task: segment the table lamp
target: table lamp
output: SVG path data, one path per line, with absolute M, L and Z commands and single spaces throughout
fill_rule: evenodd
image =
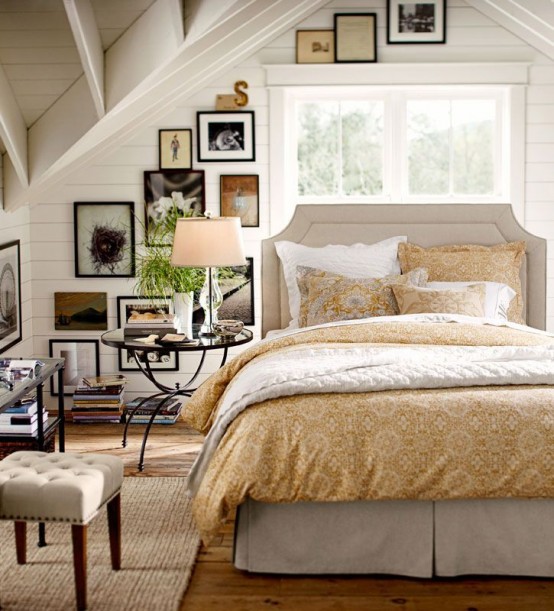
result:
M 246 264 L 242 239 L 240 217 L 192 217 L 177 219 L 172 249 L 171 264 L 178 267 L 206 267 L 206 279 L 200 295 L 200 303 L 205 313 L 205 319 L 200 331 L 201 335 L 214 336 L 213 325 L 218 320 L 217 311 L 223 302 L 223 298 L 217 282 L 217 268 L 222 267 Z

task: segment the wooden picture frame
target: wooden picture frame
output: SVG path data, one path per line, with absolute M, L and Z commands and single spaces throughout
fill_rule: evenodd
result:
M 175 129 L 159 129 L 159 170 L 174 169 L 192 169 L 192 129 L 177 128 Z
M 259 176 L 252 174 L 250 175 L 220 175 L 220 215 L 227 217 L 240 217 L 242 227 L 259 227 Z
M 107 292 L 54 292 L 54 326 L 56 330 L 67 331 L 78 331 L 91 330 L 95 331 L 108 329 L 107 308 Z
M 171 302 L 170 298 L 159 297 L 155 301 L 155 307 L 152 299 L 139 296 L 117 296 L 117 318 L 118 328 L 122 328 L 129 316 L 131 310 L 138 306 L 142 309 L 162 309 L 168 313 L 171 311 Z M 151 351 L 138 353 L 140 361 L 141 356 L 149 359 L 150 370 L 177 371 L 179 367 L 178 352 L 167 349 L 168 350 Z M 120 371 L 139 371 L 139 368 L 131 352 L 125 349 L 118 349 L 118 367 Z
M 308 63 L 319 64 L 334 63 L 335 59 L 335 37 L 334 30 L 296 30 L 296 63 L 301 64 Z
M 419 0 L 415 2 L 407 2 L 400 0 L 387 0 L 387 44 L 446 44 L 446 0 Z
M 64 384 L 64 396 L 72 396 L 78 384 L 83 377 L 92 377 L 100 375 L 99 345 L 99 340 L 93 339 L 49 339 L 49 356 L 55 358 L 65 358 L 63 378 Z M 52 376 L 50 380 L 51 395 L 58 396 L 58 391 L 57 376 Z
M 238 162 L 255 161 L 255 118 L 254 111 L 198 111 L 197 116 L 197 145 L 199 162 Z
M 135 271 L 135 251 L 134 202 L 74 202 L 74 231 L 75 277 L 134 277 Z
M 20 240 L 15 240 L 10 242 L 0 245 L 0 353 L 4 352 L 22 340 L 22 317 L 21 294 L 21 265 Z
M 335 39 L 335 62 L 340 63 L 369 63 L 377 61 L 377 13 L 338 13 L 334 15 Z

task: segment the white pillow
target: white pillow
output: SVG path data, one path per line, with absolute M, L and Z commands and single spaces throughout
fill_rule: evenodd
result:
M 292 320 L 288 328 L 297 328 L 301 299 L 296 280 L 296 270 L 297 266 L 311 267 L 353 278 L 366 277 L 377 278 L 400 273 L 400 267 L 397 255 L 398 243 L 407 241 L 407 236 L 396 236 L 371 245 L 358 243 L 350 246 L 342 245 L 329 245 L 322 247 L 311 247 L 287 241 L 280 241 L 275 243 L 277 253 L 281 261 L 288 293 L 290 313 Z
M 505 284 L 494 282 L 440 282 L 427 282 L 426 288 L 445 290 L 457 290 L 465 288 L 472 285 L 480 284 L 484 284 L 486 289 L 484 313 L 486 318 L 500 319 L 506 322 L 508 308 L 516 293 L 513 289 Z

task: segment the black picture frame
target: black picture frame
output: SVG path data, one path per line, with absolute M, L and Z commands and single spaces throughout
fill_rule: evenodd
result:
M 405 2 L 401 0 L 387 0 L 387 44 L 446 44 L 446 23 L 447 5 L 446 0 L 421 0 L 417 2 Z
M 159 170 L 178 169 L 192 169 L 192 130 L 184 128 L 177 128 L 173 129 L 160 129 L 158 134 L 159 156 Z
M 146 234 L 154 230 L 157 225 L 162 223 L 167 213 L 168 207 L 175 205 L 180 215 L 184 217 L 192 211 L 194 215 L 202 215 L 205 210 L 205 175 L 204 170 L 161 170 L 157 171 L 144 171 L 145 224 Z M 173 192 L 179 194 L 172 197 Z M 167 199 L 160 201 L 161 197 Z
M 220 175 L 220 215 L 228 217 L 239 217 L 241 220 L 241 226 L 245 228 L 250 227 L 260 227 L 259 214 L 259 175 L 253 174 L 233 174 L 231 175 Z M 241 203 L 237 204 L 237 196 L 241 198 Z
M 218 311 L 218 319 L 241 319 L 246 326 L 251 326 L 255 324 L 254 294 L 254 259 L 251 257 L 246 257 L 246 264 L 243 266 L 235 266 L 227 269 L 235 270 L 237 275 L 242 274 L 245 278 L 245 282 L 228 282 L 219 275 L 218 279 L 218 283 L 223 295 L 223 303 Z M 193 315 L 193 323 L 200 324 L 204 321 L 204 313 L 198 301 L 198 295 L 195 295 L 195 299 Z
M 100 376 L 99 340 L 95 339 L 49 339 L 49 356 L 55 358 L 65 358 L 63 377 L 64 381 L 64 396 L 72 396 L 80 380 L 84 377 Z M 50 377 L 50 391 L 53 396 L 58 396 L 58 391 L 57 376 Z
M 135 249 L 134 202 L 74 202 L 74 233 L 75 277 L 135 277 Z
M 20 240 L 16 240 L 0 245 L 0 354 L 4 352 L 22 340 L 22 317 L 21 294 L 21 263 Z
M 255 116 L 254 111 L 198 111 L 197 116 L 197 153 L 199 162 L 242 162 L 255 161 Z
M 334 17 L 335 43 L 335 63 L 372 63 L 377 62 L 377 13 L 335 13 Z
M 129 312 L 133 307 L 140 306 L 155 309 L 162 308 L 169 313 L 171 309 L 171 298 L 157 297 L 155 299 L 132 295 L 133 296 L 117 296 L 117 318 L 118 328 L 122 328 L 128 318 Z M 170 371 L 178 371 L 179 367 L 179 357 L 177 351 L 166 350 L 152 351 L 139 353 L 139 361 L 141 354 L 149 360 L 149 365 L 151 370 Z M 125 349 L 118 349 L 118 367 L 120 371 L 140 371 L 138 366 L 131 352 Z

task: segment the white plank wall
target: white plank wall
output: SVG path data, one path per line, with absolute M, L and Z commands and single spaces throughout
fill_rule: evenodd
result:
M 73 242 L 73 201 L 134 201 L 138 215 L 142 218 L 143 195 L 143 171 L 158 169 L 158 128 L 193 128 L 193 159 L 196 160 L 196 111 L 214 110 L 216 93 L 232 93 L 235 80 L 248 81 L 249 110 L 255 110 L 256 142 L 256 162 L 228 164 L 224 163 L 194 164 L 195 168 L 206 170 L 206 208 L 219 214 L 219 178 L 221 174 L 254 173 L 260 175 L 260 228 L 244 228 L 246 255 L 254 257 L 256 325 L 254 329 L 259 334 L 260 296 L 260 240 L 269 235 L 269 208 L 279 204 L 270 197 L 268 154 L 269 147 L 268 98 L 263 65 L 267 63 L 295 63 L 295 33 L 292 29 L 223 77 L 184 101 L 176 100 L 176 107 L 164 120 L 138 132 L 131 140 L 93 165 L 78 172 L 31 210 L 30 229 L 26 225 L 25 213 L 18 213 L 18 223 L 10 219 L 11 229 L 4 230 L 5 213 L 0 213 L 0 236 L 4 242 L 8 233 L 21 232 L 27 244 L 31 240 L 32 274 L 34 354 L 46 354 L 49 339 L 100 337 L 96 332 L 73 333 L 54 331 L 54 291 L 108 291 L 109 328 L 117 326 L 116 297 L 133 294 L 133 281 L 125 279 L 80 279 L 74 277 Z M 447 45 L 386 45 L 386 0 L 334 0 L 300 24 L 298 28 L 331 28 L 335 12 L 376 12 L 378 21 L 378 62 L 528 61 L 532 63 L 527 99 L 526 186 L 526 223 L 529 230 L 554 242 L 554 64 L 524 42 L 460 0 L 448 0 Z M 154 390 L 139 373 L 129 373 L 129 397 Z M 549 328 L 554 330 L 554 250 L 550 248 L 549 283 Z M 117 358 L 114 350 L 101 346 L 101 372 L 116 372 Z M 181 373 L 192 372 L 195 364 L 193 357 L 181 359 Z M 207 361 L 212 370 L 217 366 L 218 357 L 214 352 Z M 160 376 L 170 384 L 178 378 L 172 372 Z M 24 347 L 30 351 L 28 342 Z

